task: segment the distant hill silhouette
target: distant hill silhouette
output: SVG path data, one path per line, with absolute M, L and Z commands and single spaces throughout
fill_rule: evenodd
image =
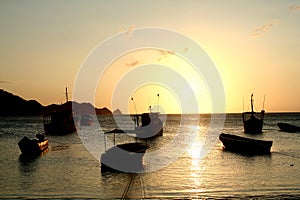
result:
M 115 112 L 114 110 L 112 114 L 115 115 L 122 115 L 122 113 L 120 109 L 116 109 Z
M 96 114 L 99 115 L 112 115 L 112 113 L 108 108 L 104 107 L 105 108 L 99 108 L 101 109 L 96 108 Z
M 36 115 L 40 115 L 41 111 L 43 107 L 40 103 L 34 100 L 30 100 L 28 101 L 18 96 L 12 94 L 1 89 L 0 90 L 0 115 L 3 116 L 21 116 Z
M 92 104 L 88 103 L 78 103 L 74 101 L 70 101 L 66 103 L 60 105 L 56 104 L 53 104 L 46 106 L 41 105 L 40 103 L 34 100 L 26 100 L 20 97 L 0 89 L 0 116 L 30 116 L 46 114 L 57 110 L 68 109 L 72 109 L 73 107 L 73 112 L 77 114 L 94 114 L 96 110 L 96 115 L 112 115 L 112 113 L 109 109 L 105 108 L 95 108 Z

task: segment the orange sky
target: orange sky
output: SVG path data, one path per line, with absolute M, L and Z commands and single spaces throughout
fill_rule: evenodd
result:
M 265 95 L 265 111 L 270 112 L 285 112 L 300 111 L 299 95 L 300 87 L 300 82 L 298 77 L 300 73 L 300 42 L 299 38 L 300 32 L 300 6 L 299 1 L 205 1 L 133 1 L 90 1 L 86 3 L 82 1 L 31 1 L 21 2 L 12 0 L 0 2 L 0 23 L 1 27 L 0 36 L 0 88 L 13 93 L 27 99 L 36 99 L 44 105 L 55 103 L 62 103 L 65 99 L 64 91 L 67 86 L 72 97 L 76 80 L 84 62 L 93 50 L 98 45 L 117 34 L 124 32 L 130 34 L 136 30 L 145 27 L 155 27 L 163 29 L 170 29 L 182 34 L 194 41 L 204 50 L 215 65 L 223 84 L 226 101 L 225 112 L 242 112 L 244 98 L 244 109 L 249 109 L 249 98 L 253 91 L 256 109 L 261 110 Z M 168 53 L 146 50 L 134 52 L 114 58 L 103 76 L 99 76 L 99 82 L 95 86 L 93 103 L 98 107 L 107 107 L 113 110 L 122 106 L 122 112 L 134 112 L 130 96 L 125 99 L 114 99 L 113 89 L 117 86 L 118 81 L 132 70 L 148 65 L 162 65 L 169 69 L 178 72 L 191 86 L 199 107 L 199 112 L 210 112 L 213 106 L 209 86 L 205 84 L 205 77 L 191 76 L 194 74 L 191 66 L 179 57 L 171 53 L 172 49 Z M 165 85 L 141 86 L 128 92 L 134 97 L 138 112 L 146 111 L 149 105 L 157 105 L 157 93 L 160 93 L 159 105 L 163 111 L 170 113 L 182 112 L 182 103 L 177 94 Z M 176 81 L 176 77 L 170 77 L 167 71 L 163 75 L 170 84 Z M 183 48 L 180 53 L 184 56 L 184 51 L 191 50 Z M 191 78 L 197 78 L 194 83 Z

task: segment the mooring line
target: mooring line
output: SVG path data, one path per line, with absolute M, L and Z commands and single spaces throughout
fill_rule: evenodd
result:
M 129 181 L 126 186 L 123 192 L 121 199 L 127 199 L 127 195 L 129 191 L 129 190 L 132 186 L 134 182 L 135 175 L 134 174 L 130 174 L 132 175 L 129 175 Z
M 277 152 L 271 152 L 273 153 L 286 156 L 295 158 L 300 159 L 300 157 L 298 156 L 290 155 L 285 153 Z

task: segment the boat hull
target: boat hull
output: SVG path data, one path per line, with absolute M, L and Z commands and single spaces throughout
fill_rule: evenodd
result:
M 100 159 L 101 163 L 101 172 L 112 171 L 120 171 L 124 172 L 135 173 L 142 172 L 143 170 L 143 157 L 145 153 L 149 146 L 143 143 L 124 143 L 126 144 L 121 144 L 113 147 L 109 149 L 104 153 L 102 154 Z
M 48 145 L 49 143 L 47 139 L 46 139 L 42 141 L 35 140 L 31 140 L 25 136 L 18 142 L 18 145 L 23 155 L 29 157 L 35 157 L 40 155 L 40 154 L 48 149 Z
M 249 154 L 269 154 L 273 142 L 271 141 L 259 140 L 238 136 L 229 134 L 225 134 L 223 133 L 221 134 L 220 134 L 219 138 L 222 142 L 224 146 L 225 150 L 242 153 Z
M 281 131 L 288 132 L 300 132 L 300 127 L 296 126 L 286 123 L 283 123 L 281 122 L 276 125 L 280 128 Z
M 262 133 L 263 126 L 264 112 L 260 113 L 245 113 L 242 114 L 244 127 L 244 132 L 247 133 L 254 134 L 258 134 Z M 248 115 L 250 114 L 250 118 Z M 256 114 L 256 116 L 253 115 Z

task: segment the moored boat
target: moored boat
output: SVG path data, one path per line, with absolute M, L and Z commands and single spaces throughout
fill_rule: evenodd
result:
M 143 157 L 146 151 L 149 147 L 147 143 L 145 142 L 132 142 L 119 144 L 115 145 L 115 133 L 120 134 L 124 133 L 123 131 L 118 129 L 114 129 L 114 130 L 106 132 L 105 134 L 108 134 L 113 133 L 114 135 L 114 146 L 108 149 L 102 154 L 100 158 L 101 166 L 101 172 L 112 171 L 116 171 L 134 173 L 142 172 L 143 170 Z M 106 147 L 106 142 L 105 144 L 105 149 Z
M 249 154 L 266 154 L 270 153 L 270 150 L 273 142 L 271 141 L 260 140 L 249 138 L 239 136 L 230 134 L 221 133 L 219 137 L 220 141 L 222 141 L 223 144 L 226 150 L 240 153 Z
M 264 116 L 265 112 L 264 109 L 263 111 L 262 109 L 260 113 L 256 112 L 254 112 L 253 105 L 253 93 L 251 96 L 251 112 L 243 112 L 242 115 L 243 120 L 244 130 L 245 133 L 256 134 L 262 133 Z
M 28 137 L 24 136 L 18 143 L 18 145 L 21 151 L 23 156 L 30 157 L 36 157 L 40 155 L 42 155 L 40 154 L 48 149 L 49 142 L 48 139 L 45 139 L 43 134 L 38 134 L 35 136 L 39 139 L 29 139 Z
M 80 118 L 80 125 L 83 126 L 92 126 L 94 122 L 94 117 L 91 115 L 81 115 Z
M 281 122 L 280 121 L 277 125 L 280 129 L 281 131 L 288 132 L 300 132 L 300 127 L 290 124 Z
M 149 148 L 147 144 L 143 143 L 139 143 L 138 142 L 134 143 L 126 143 L 117 145 L 109 149 L 102 154 L 100 159 L 101 161 L 101 172 L 110 171 L 118 171 L 134 173 L 141 172 L 143 171 L 143 157 L 145 153 L 145 151 Z
M 74 120 L 72 108 L 72 102 L 68 100 L 67 96 L 68 98 L 67 87 L 66 90 L 66 103 L 53 110 L 48 111 L 44 112 L 43 117 L 43 122 L 45 134 L 58 135 L 63 135 L 76 132 L 77 131 Z
M 159 136 L 163 136 L 163 128 L 164 124 L 160 118 L 160 113 L 158 112 L 152 112 L 152 108 L 153 107 L 149 106 L 149 112 L 145 113 L 132 115 L 135 125 L 135 129 L 136 137 L 140 138 L 147 139 L 153 138 Z M 157 94 L 157 99 L 158 97 L 157 103 L 157 107 L 160 107 L 158 106 L 159 98 L 159 94 Z M 133 100 L 133 98 L 130 99 L 133 101 L 135 107 L 135 104 Z
M 133 115 L 135 123 L 135 131 L 136 137 L 141 138 L 148 139 L 153 138 L 159 136 L 163 136 L 163 123 L 159 117 L 160 112 L 150 112 L 148 113 L 144 113 L 140 115 Z

